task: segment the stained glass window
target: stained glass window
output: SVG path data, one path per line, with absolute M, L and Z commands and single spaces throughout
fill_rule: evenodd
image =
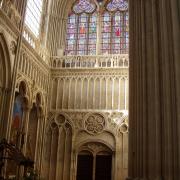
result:
M 126 0 L 110 0 L 112 1 L 108 3 L 106 7 L 108 11 L 114 12 L 119 10 L 120 11 L 127 11 L 128 9 L 128 1 Z
M 103 18 L 102 27 L 103 25 L 102 36 L 102 54 L 123 54 L 128 53 L 129 34 L 128 31 L 128 5 L 126 0 L 113 0 L 109 2 L 106 7 L 107 11 L 104 13 Z
M 76 50 L 77 33 L 77 26 L 76 26 L 78 18 L 77 17 L 75 14 L 70 14 L 68 19 L 67 30 L 67 46 L 66 48 L 67 54 L 74 54 L 74 53 Z
M 79 22 L 78 25 L 79 23 L 78 27 L 79 25 L 78 29 L 77 42 L 77 54 L 80 55 L 86 55 L 87 53 L 88 36 L 88 19 L 89 19 L 87 14 L 83 13 L 85 14 L 81 14 L 78 19 Z
M 107 12 L 105 12 L 103 16 L 103 21 L 102 36 L 102 53 L 105 54 L 110 54 L 111 50 L 111 25 L 112 27 L 111 20 L 111 15 Z
M 96 53 L 96 41 L 97 37 L 96 32 L 97 20 L 96 13 L 89 15 L 85 13 L 78 15 L 77 14 L 73 14 L 69 15 L 67 27 L 66 49 L 66 54 L 69 55 L 95 55 Z
M 126 12 L 120 12 L 118 11 L 114 14 L 113 19 L 113 24 L 112 41 L 112 53 L 115 54 L 123 54 L 127 53 L 128 47 L 128 27 L 127 29 L 128 23 L 127 24 L 128 17 L 128 13 Z
M 95 55 L 96 53 L 96 44 L 97 36 L 97 32 L 96 27 L 97 29 L 97 23 L 96 25 L 97 21 L 97 14 L 95 13 L 94 12 L 93 16 L 90 17 L 89 25 L 89 29 L 88 36 L 89 34 L 88 41 L 88 54 L 91 55 Z
M 87 13 L 92 14 L 96 9 L 96 4 L 92 1 L 94 0 L 79 0 L 73 5 L 73 9 L 72 7 L 74 13 L 79 14 L 85 13 L 89 14 Z
M 96 13 L 96 6 L 93 0 L 77 0 L 73 5 L 71 14 L 69 14 L 67 27 L 66 48 L 66 55 L 96 55 L 96 50 L 97 36 L 98 30 L 101 30 L 101 34 L 99 31 L 99 36 L 101 44 L 99 46 L 101 50 L 102 54 L 124 54 L 128 53 L 129 36 L 128 25 L 128 4 L 127 0 L 112 0 L 105 4 L 105 8 L 106 10 L 101 13 Z M 97 18 L 98 20 L 97 14 L 101 17 L 102 23 L 97 24 Z M 103 0 L 97 2 L 99 2 L 102 4 Z M 103 8 L 102 6 L 99 8 Z
M 73 11 L 70 15 L 69 13 L 67 28 L 66 47 L 66 54 L 69 55 L 92 55 L 96 54 L 96 40 L 97 36 L 96 33 L 97 21 L 97 17 L 96 12 L 94 12 L 96 9 L 96 5 L 90 0 L 79 0 L 74 4 L 73 9 L 72 7 Z
M 37 37 L 39 35 L 39 31 L 41 18 L 43 2 L 43 0 L 27 0 L 27 6 L 25 19 L 25 23 L 32 32 Z

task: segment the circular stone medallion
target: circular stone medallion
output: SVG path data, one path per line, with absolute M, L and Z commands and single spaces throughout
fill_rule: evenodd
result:
M 85 123 L 85 127 L 87 131 L 91 134 L 96 134 L 101 133 L 104 129 L 105 125 L 105 121 L 104 117 L 99 114 L 92 114 L 86 119 Z

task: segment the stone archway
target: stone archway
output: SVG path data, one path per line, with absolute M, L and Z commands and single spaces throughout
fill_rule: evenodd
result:
M 112 150 L 105 144 L 104 143 L 94 142 L 88 142 L 79 147 L 77 155 L 76 172 L 76 178 L 73 179 L 80 180 L 86 179 L 89 180 L 112 180 L 113 178 L 114 169 L 113 168 L 113 162 L 111 161 L 114 161 L 113 154 Z
M 43 155 L 43 159 L 42 176 L 48 180 L 55 180 L 59 179 L 64 180 L 70 180 L 71 165 L 72 157 L 72 145 L 73 135 L 72 126 L 68 118 L 62 114 L 59 114 L 51 120 L 47 127 L 45 134 L 44 150 Z
M 8 110 L 7 112 L 8 106 L 7 108 L 8 104 L 10 86 L 11 70 L 10 59 L 8 47 L 4 36 L 1 32 L 0 35 L 0 137 L 5 137 L 5 131 L 7 124 L 7 120 Z
M 40 164 L 39 166 L 40 161 L 41 153 L 40 151 L 42 143 L 43 122 L 44 117 L 43 113 L 42 100 L 42 95 L 39 93 L 37 93 L 34 100 L 31 108 L 28 115 L 29 117 L 29 118 L 27 126 L 27 134 L 26 151 L 26 155 L 36 162 L 35 170 L 36 168 L 39 172 Z

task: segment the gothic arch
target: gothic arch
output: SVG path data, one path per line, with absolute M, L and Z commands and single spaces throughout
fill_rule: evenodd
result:
M 11 79 L 11 64 L 10 55 L 6 39 L 3 33 L 4 32 L 0 32 L 0 131 L 3 135 L 4 137 L 5 133 L 4 130 L 6 125 L 7 127 L 7 121 L 8 111 L 7 113 L 8 106 L 9 94 Z M 2 121 L 3 120 L 5 121 Z
M 84 145 L 91 144 L 95 144 L 102 145 L 108 148 L 106 149 L 110 152 L 114 152 L 115 151 L 115 147 L 114 147 L 110 144 L 109 143 L 104 141 L 105 140 L 98 139 L 96 140 L 86 140 L 82 142 L 79 143 L 76 147 L 76 152 L 78 153 L 82 151 L 83 150 L 85 150 L 84 147 Z M 86 149 L 86 151 L 87 150 L 89 149 Z
M 27 94 L 27 83 L 26 85 L 25 81 L 19 81 L 21 82 L 17 83 L 15 94 L 13 108 L 12 118 L 11 129 L 11 142 L 12 140 L 14 144 L 13 137 L 17 132 L 21 132 L 25 130 L 25 127 L 27 123 L 26 121 L 27 109 L 29 106 L 29 96 Z
M 53 115 L 50 119 L 46 127 L 44 142 L 45 145 L 43 158 L 44 162 L 43 167 L 43 174 L 45 174 L 45 177 L 50 177 L 46 179 L 63 179 L 63 176 L 66 180 L 70 178 L 70 174 L 72 157 L 72 139 L 73 135 L 71 123 L 66 115 L 62 113 L 58 113 L 60 114 Z
M 42 101 L 42 97 L 40 93 L 36 93 L 35 97 L 34 97 L 32 106 L 30 110 L 28 126 L 27 146 L 27 152 L 29 157 L 31 157 L 31 159 L 35 160 L 38 153 L 38 148 L 42 142 L 42 137 L 41 137 L 43 130 L 43 110 L 41 105 Z
M 64 112 L 60 112 L 60 113 L 55 114 L 51 113 L 53 114 L 49 117 L 47 124 L 46 122 L 46 134 L 48 132 L 50 125 L 54 122 L 58 124 L 57 120 L 58 116 L 63 116 L 65 119 L 70 125 L 72 129 L 72 134 L 74 129 L 74 124 L 71 122 L 73 122 L 71 118 L 65 113 Z
M 24 95 L 23 96 L 28 99 L 29 102 L 30 103 L 31 96 L 29 84 L 26 80 L 27 79 L 25 79 L 22 77 L 21 77 L 17 80 L 16 87 L 16 92 L 19 92 L 19 88 L 22 87 L 24 92 Z M 27 104 L 29 105 L 31 104 Z
M 1 65 L 0 67 L 1 69 L 0 74 L 1 72 L 0 81 L 0 87 L 8 88 L 10 87 L 11 71 L 11 66 L 10 55 L 7 43 L 5 36 L 1 31 L 0 33 L 0 58 L 1 56 L 0 61 L 0 65 Z

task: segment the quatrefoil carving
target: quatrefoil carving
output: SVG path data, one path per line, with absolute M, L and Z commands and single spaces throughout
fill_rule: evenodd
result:
M 86 119 L 85 123 L 85 127 L 87 131 L 91 134 L 96 134 L 101 133 L 104 129 L 105 125 L 105 121 L 104 117 L 98 114 L 92 114 Z

